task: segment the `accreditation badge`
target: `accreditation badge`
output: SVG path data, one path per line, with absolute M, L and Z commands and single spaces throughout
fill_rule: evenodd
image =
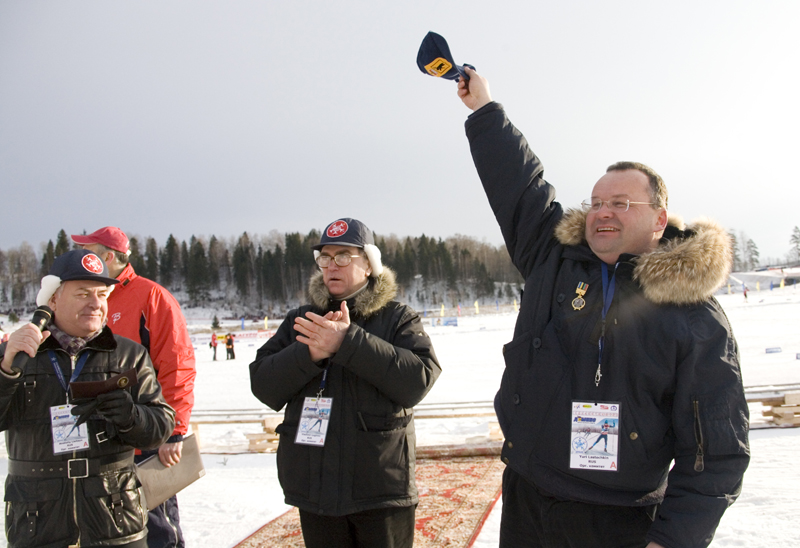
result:
M 315 398 L 305 397 L 304 402 L 295 442 L 297 444 L 316 446 L 324 446 L 332 405 L 333 398 Z
M 52 437 L 54 455 L 87 450 L 90 448 L 87 428 L 86 424 L 77 425 L 77 420 L 80 418 L 71 414 L 71 409 L 75 406 L 70 404 L 50 407 Z
M 620 402 L 596 402 L 572 401 L 570 468 L 577 469 L 603 471 L 618 471 L 619 446 L 618 441 L 620 429 Z

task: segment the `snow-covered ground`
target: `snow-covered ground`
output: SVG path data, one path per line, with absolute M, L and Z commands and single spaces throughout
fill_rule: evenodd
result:
M 207 475 L 179 495 L 183 528 L 189 548 L 215 548 L 232 546 L 286 510 L 275 470 L 275 454 L 241 454 L 247 443 L 244 433 L 260 431 L 258 424 L 234 424 L 222 426 L 202 425 L 199 431 Z M 745 477 L 743 493 L 722 519 L 712 547 L 769 547 L 797 545 L 795 525 L 800 504 L 797 488 L 800 483 L 800 467 L 796 466 L 796 445 L 800 444 L 800 428 L 758 429 L 751 432 L 752 461 Z M 800 383 L 800 295 L 794 287 L 768 291 L 763 288 L 759 293 L 752 288 L 745 303 L 741 293 L 719 296 L 741 348 L 744 385 Z M 424 403 L 493 400 L 503 369 L 501 346 L 511 339 L 515 317 L 512 313 L 460 317 L 458 327 L 428 327 L 444 372 Z M 224 348 L 218 348 L 218 361 L 214 362 L 207 344 L 197 347 L 198 371 L 196 393 L 196 411 L 265 408 L 250 394 L 248 366 L 261 342 L 239 339 L 236 348 L 236 360 L 224 361 Z M 488 418 L 417 420 L 418 444 L 463 443 L 468 438 L 488 434 Z M 498 503 L 475 546 L 482 548 L 497 547 L 501 503 Z M 764 425 L 759 405 L 751 407 L 753 426 Z M 0 457 L 0 478 L 5 476 L 8 460 Z M 782 352 L 766 354 L 766 349 L 778 347 Z

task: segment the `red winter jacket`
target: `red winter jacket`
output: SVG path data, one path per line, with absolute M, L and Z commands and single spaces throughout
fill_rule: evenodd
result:
M 196 373 L 194 351 L 180 306 L 174 297 L 162 286 L 146 278 L 137 275 L 129 263 L 118 277 L 119 282 L 108 299 L 108 325 L 114 333 L 131 339 L 143 345 L 149 351 L 166 402 L 175 409 L 175 428 L 171 442 L 177 441 L 187 433 L 191 413 L 194 403 L 193 389 Z

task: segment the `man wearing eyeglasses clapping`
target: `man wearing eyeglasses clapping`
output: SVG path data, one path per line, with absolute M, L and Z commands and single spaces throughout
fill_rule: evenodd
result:
M 394 273 L 383 265 L 371 231 L 357 219 L 341 218 L 328 225 L 313 253 L 320 271 L 309 282 L 310 303 L 290 312 L 274 336 L 260 348 L 250 368 L 252 390 L 255 396 L 277 412 L 285 407 L 284 421 L 276 430 L 280 437 L 277 459 L 279 478 L 287 504 L 298 506 L 305 545 L 309 548 L 411 548 L 413 541 L 418 494 L 415 484 L 415 434 L 412 408 L 428 393 L 441 371 L 430 340 L 415 310 L 394 300 L 397 289 Z
M 706 219 L 689 226 L 667 214 L 667 188 L 653 169 L 635 162 L 614 163 L 594 186 L 583 208 L 565 210 L 555 199 L 555 190 L 543 177 L 542 164 L 490 94 L 487 79 L 468 67 L 469 79 L 458 82 L 458 96 L 473 112 L 465 123 L 473 160 L 513 261 L 526 282 L 513 340 L 504 347 L 506 368 L 494 405 L 505 436 L 501 548 L 560 546 L 679 548 L 708 546 L 724 511 L 738 496 L 749 460 L 748 411 L 743 392 L 737 345 L 726 317 L 713 294 L 726 281 L 732 262 L 731 243 L 723 227 Z M 605 435 L 606 448 L 601 449 L 596 441 Z

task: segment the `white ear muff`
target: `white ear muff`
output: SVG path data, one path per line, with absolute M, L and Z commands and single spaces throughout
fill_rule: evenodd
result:
M 381 253 L 377 246 L 370 244 L 364 244 L 364 250 L 366 254 L 369 261 L 372 272 L 369 274 L 376 277 L 381 275 L 383 271 L 383 267 L 381 261 Z
M 41 288 L 37 295 L 36 302 L 38 306 L 43 306 L 49 303 L 50 299 L 61 284 L 61 280 L 58 276 L 52 275 L 46 275 L 41 280 Z

